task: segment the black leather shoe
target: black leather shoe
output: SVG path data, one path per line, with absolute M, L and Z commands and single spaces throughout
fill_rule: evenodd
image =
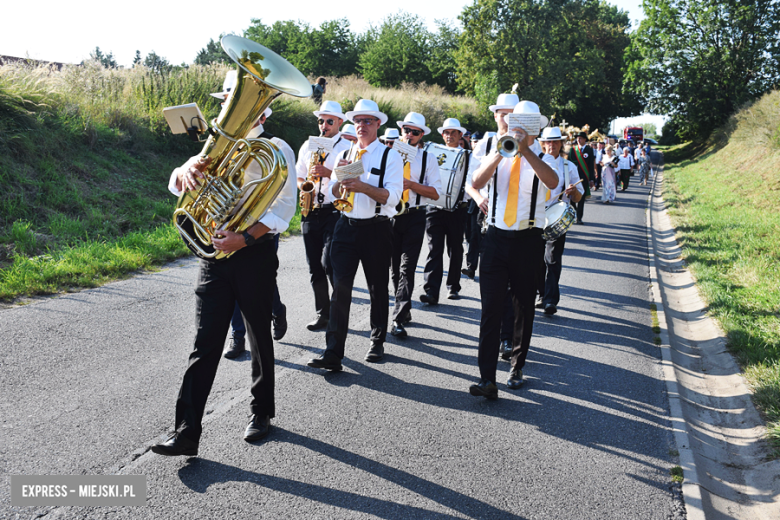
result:
M 239 339 L 233 338 L 230 347 L 224 352 L 224 357 L 228 359 L 234 359 L 242 355 L 245 351 L 245 342 L 244 338 Z
M 469 389 L 469 393 L 474 396 L 481 396 L 491 400 L 498 398 L 498 390 L 496 384 L 492 382 L 482 379 L 481 378 L 479 383 L 471 385 Z
M 384 350 L 383 343 L 372 343 L 372 344 L 365 357 L 365 360 L 369 362 L 378 362 L 382 360 L 384 356 Z
M 259 440 L 267 436 L 270 431 L 270 417 L 268 416 L 261 417 L 254 414 L 246 428 L 244 435 L 244 441 L 251 442 Z
M 178 432 L 175 432 L 169 439 L 162 443 L 157 444 L 151 447 L 152 452 L 160 455 L 169 456 L 197 456 L 198 450 L 198 442 L 189 439 Z
M 473 280 L 475 276 L 475 269 L 465 268 L 461 270 L 462 274 Z
M 552 304 L 547 304 L 544 309 L 544 313 L 547 315 L 552 315 L 556 313 L 557 312 L 557 308 L 556 306 Z
M 438 299 L 431 296 L 426 293 L 427 294 L 421 294 L 419 298 L 421 302 L 431 305 L 435 305 L 438 303 Z
M 523 376 L 522 370 L 518 369 L 514 369 L 510 371 L 510 373 L 507 382 L 507 387 L 513 390 L 518 389 L 522 386 L 524 381 Z
M 398 322 L 402 325 L 405 325 L 411 322 L 412 320 L 411 314 L 409 314 L 402 320 Z
M 398 322 L 393 322 L 393 325 L 390 331 L 391 335 L 400 339 L 404 339 L 408 337 L 408 334 L 403 325 Z
M 454 290 L 450 290 L 448 295 L 448 299 L 453 300 L 458 300 L 460 299 L 459 292 Z
M 279 314 L 272 317 L 272 323 L 273 339 L 277 341 L 281 340 L 285 336 L 288 326 L 286 318 L 286 306 L 282 305 L 282 310 Z
M 306 326 L 308 330 L 313 331 L 319 330 L 327 327 L 328 322 L 328 318 L 322 316 L 318 316 L 316 320 L 307 324 Z
M 340 360 L 336 359 L 336 357 L 323 354 L 319 357 L 310 359 L 307 363 L 308 366 L 314 368 L 323 369 L 331 371 L 342 371 L 342 365 Z
M 504 360 L 508 360 L 510 359 L 513 348 L 512 342 L 509 340 L 502 340 L 500 346 L 501 358 Z

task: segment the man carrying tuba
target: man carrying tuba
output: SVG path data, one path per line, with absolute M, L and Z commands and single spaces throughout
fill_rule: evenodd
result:
M 307 325 L 308 330 L 314 331 L 322 329 L 327 326 L 330 315 L 330 300 L 328 282 L 333 286 L 331 256 L 331 246 L 334 229 L 340 213 L 333 206 L 334 197 L 330 189 L 330 179 L 337 155 L 351 146 L 350 141 L 342 137 L 339 129 L 345 117 L 340 104 L 334 101 L 325 101 L 319 111 L 312 112 L 317 119 L 321 136 L 334 140 L 332 151 L 324 152 L 310 149 L 309 140 L 304 143 L 299 152 L 296 166 L 298 187 L 301 191 L 302 205 L 306 196 L 311 205 L 306 216 L 301 217 L 301 229 L 314 297 L 317 316 L 315 320 Z M 311 188 L 311 192 L 305 195 L 303 190 Z

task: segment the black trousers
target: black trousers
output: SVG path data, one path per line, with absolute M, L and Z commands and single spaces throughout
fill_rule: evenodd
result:
M 411 213 L 397 216 L 392 219 L 392 260 L 391 264 L 392 278 L 395 295 L 395 303 L 393 313 L 393 321 L 404 321 L 410 314 L 412 306 L 412 297 L 415 273 L 425 234 L 426 214 L 424 210 L 418 210 Z
M 301 224 L 301 229 L 310 276 L 310 281 L 314 293 L 316 314 L 327 319 L 330 315 L 330 297 L 328 284 L 333 285 L 333 274 L 331 258 L 332 239 L 336 224 L 339 219 L 340 213 L 329 204 L 324 207 L 312 210 L 306 217 L 302 217 Z
M 370 222 L 352 221 L 342 215 L 335 227 L 331 249 L 334 288 L 331 300 L 331 313 L 326 332 L 326 355 L 335 355 L 340 359 L 344 357 L 345 344 L 349 325 L 349 312 L 351 304 L 354 280 L 359 264 L 362 263 L 369 291 L 370 303 L 371 343 L 383 343 L 386 337 L 389 311 L 388 294 L 389 272 L 392 250 L 392 232 L 390 219 L 378 220 L 373 218 Z
M 565 232 L 561 237 L 551 242 L 545 242 L 545 249 L 544 258 L 540 265 L 541 272 L 538 281 L 538 294 L 542 297 L 544 306 L 551 304 L 557 306 L 560 300 L 559 282 L 562 269 L 562 259 L 566 238 Z
M 491 226 L 484 238 L 485 246 L 480 273 L 480 290 L 482 303 L 479 342 L 478 361 L 481 378 L 495 383 L 497 366 L 501 323 L 508 285 L 511 291 L 514 310 L 514 325 L 513 350 L 511 356 L 512 369 L 523 369 L 531 341 L 535 311 L 534 305 L 540 261 L 543 254 L 544 242 L 539 229 L 528 230 L 512 236 L 506 236 L 501 231 Z
M 466 255 L 466 264 L 467 268 L 476 271 L 478 267 L 482 236 L 481 227 L 481 212 L 475 201 L 471 200 L 468 207 L 468 214 L 466 220 L 466 230 L 465 234 L 468 245 L 468 249 Z
M 273 240 L 267 240 L 238 251 L 228 259 L 218 262 L 200 261 L 199 279 L 195 288 L 196 302 L 196 335 L 177 401 L 175 427 L 187 438 L 198 442 L 202 431 L 201 423 L 207 399 L 214 381 L 236 301 L 240 307 L 247 330 L 251 354 L 251 399 L 250 408 L 254 415 L 275 417 L 274 390 L 274 349 L 271 331 L 272 308 L 278 261 Z
M 440 209 L 429 211 L 426 216 L 426 233 L 428 237 L 429 251 L 424 270 L 425 285 L 424 289 L 427 294 L 438 301 L 443 275 L 443 258 L 445 242 L 450 259 L 446 284 L 450 291 L 460 291 L 461 270 L 463 259 L 463 241 L 465 221 L 467 214 L 467 208 L 463 207 L 452 211 L 448 211 Z
M 595 189 L 599 189 L 602 183 L 601 180 L 602 169 L 602 165 L 597 163 L 595 166 L 596 176 L 594 180 Z
M 624 191 L 628 188 L 629 182 L 629 180 L 631 176 L 631 170 L 629 169 L 621 169 L 620 172 L 620 180 L 622 183 L 622 191 Z

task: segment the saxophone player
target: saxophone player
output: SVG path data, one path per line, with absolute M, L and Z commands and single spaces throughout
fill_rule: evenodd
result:
M 312 331 L 323 329 L 327 326 L 330 315 L 330 300 L 328 282 L 333 286 L 331 258 L 331 245 L 333 234 L 339 214 L 333 205 L 334 198 L 330 188 L 330 179 L 337 155 L 350 147 L 351 142 L 341 136 L 339 129 L 345 117 L 340 104 L 334 101 L 325 101 L 319 110 L 312 113 L 317 119 L 321 136 L 332 139 L 334 143 L 333 150 L 328 153 L 320 153 L 309 150 L 308 139 L 300 149 L 296 166 L 298 188 L 301 189 L 301 206 L 302 212 L 301 227 L 312 288 L 314 292 L 316 319 L 308 324 L 307 328 Z M 308 193 L 304 192 L 305 187 Z
M 396 121 L 403 134 L 402 141 L 418 149 L 417 155 L 410 161 L 404 159 L 404 190 L 402 195 L 401 204 L 406 204 L 408 209 L 402 213 L 397 214 L 392 220 L 392 237 L 393 243 L 391 267 L 393 285 L 395 293 L 395 303 L 393 311 L 393 323 L 390 334 L 400 339 L 406 338 L 408 334 L 403 326 L 411 320 L 411 301 L 414 284 L 414 277 L 425 234 L 427 204 L 429 200 L 438 200 L 442 193 L 442 186 L 438 163 L 434 154 L 422 150 L 423 136 L 430 133 L 423 115 L 415 112 L 411 112 L 401 121 Z

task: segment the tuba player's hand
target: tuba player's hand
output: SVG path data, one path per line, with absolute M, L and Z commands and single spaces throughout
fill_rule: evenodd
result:
M 218 230 L 212 238 L 212 243 L 215 249 L 224 253 L 228 254 L 239 250 L 246 246 L 246 242 L 242 234 L 240 234 L 227 230 Z

